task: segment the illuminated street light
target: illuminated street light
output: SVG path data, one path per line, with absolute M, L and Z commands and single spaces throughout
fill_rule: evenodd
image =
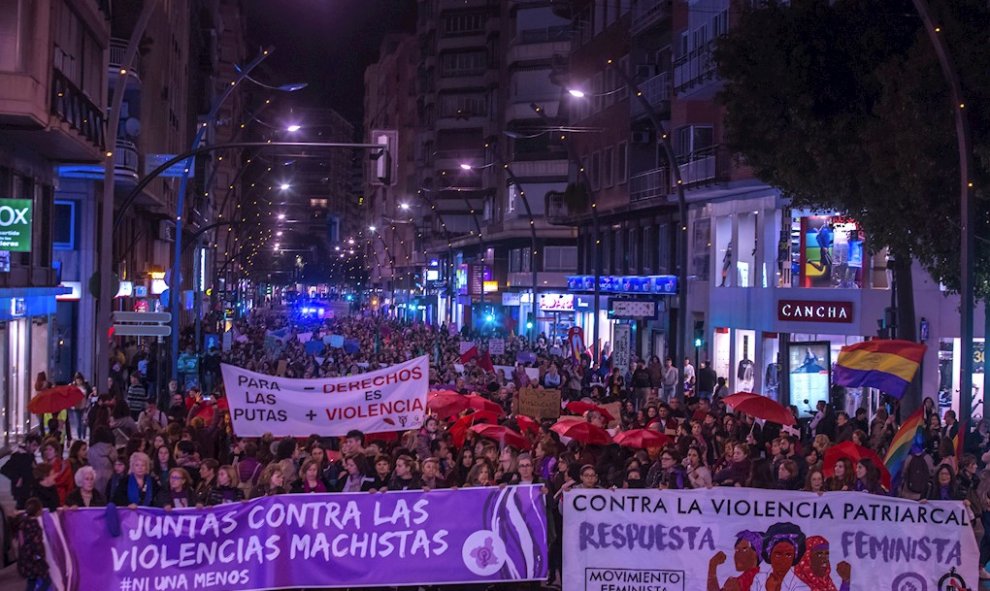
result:
M 472 170 L 472 165 L 468 163 L 460 163 L 460 165 L 459 165 L 461 169 L 467 171 Z
M 568 92 L 572 97 L 579 98 L 583 98 L 586 96 L 585 92 L 579 89 L 574 88 L 570 88 L 569 90 L 568 88 Z
M 281 230 L 276 232 L 276 236 L 280 237 L 284 234 L 283 233 Z
M 369 231 L 373 233 L 376 231 L 376 226 L 372 225 L 370 226 L 369 227 Z
M 282 183 L 280 186 L 280 190 L 282 191 L 286 191 L 290 189 L 291 187 L 292 186 L 288 183 Z
M 403 202 L 399 204 L 399 208 L 402 210 L 409 210 L 411 206 L 410 205 L 409 203 Z
M 286 131 L 291 132 L 289 133 L 294 133 L 300 130 L 302 127 L 298 124 L 291 124 L 286 127 Z
M 284 213 L 281 213 L 277 215 L 279 220 L 284 220 L 286 219 L 286 215 Z
M 353 238 L 349 238 L 351 239 L 348 239 L 348 244 L 351 245 L 355 244 L 355 242 Z

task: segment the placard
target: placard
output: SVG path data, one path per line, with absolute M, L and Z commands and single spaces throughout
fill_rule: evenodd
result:
M 841 589 L 881 591 L 976 589 L 979 552 L 966 507 L 961 502 L 917 501 L 853 492 L 814 493 L 723 487 L 711 489 L 677 490 L 570 490 L 563 496 L 563 590 L 608 591 L 619 589 L 661 589 L 683 591 L 727 589 L 810 591 Z
M 503 355 L 505 352 L 505 343 L 504 339 L 500 338 L 493 338 L 488 341 L 488 350 L 491 355 Z
M 225 364 L 221 367 L 235 434 L 240 437 L 258 437 L 266 433 L 276 436 L 303 437 L 315 433 L 325 436 L 344 436 L 349 431 L 355 429 L 370 433 L 398 431 L 419 428 L 424 418 L 429 377 L 429 357 L 422 356 L 415 359 L 372 372 L 340 378 L 324 379 L 293 379 L 256 373 Z
M 625 371 L 629 367 L 630 359 L 630 347 L 631 329 L 629 324 L 615 324 L 613 327 L 613 338 L 612 367 L 620 368 L 621 371 Z
M 561 394 L 559 390 L 540 389 L 527 387 L 519 390 L 519 413 L 528 416 L 539 419 L 547 418 L 555 419 L 560 416 L 561 408 Z

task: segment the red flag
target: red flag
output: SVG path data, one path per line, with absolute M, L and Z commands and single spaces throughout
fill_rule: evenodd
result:
M 463 363 L 467 363 L 478 356 L 478 350 L 477 346 L 473 346 L 460 355 L 460 361 L 463 365 Z
M 487 372 L 494 372 L 494 366 L 490 355 L 487 350 L 479 359 L 476 365 Z
M 957 433 L 953 439 L 953 447 L 957 461 L 962 457 L 964 449 L 966 429 L 967 429 L 966 421 L 960 421 Z

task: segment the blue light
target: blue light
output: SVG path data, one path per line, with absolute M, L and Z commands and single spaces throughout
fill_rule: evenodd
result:
M 345 296 L 346 301 L 350 302 L 353 301 L 353 295 L 348 294 L 348 295 Z
M 533 322 L 531 321 L 527 321 L 526 326 L 527 330 L 531 330 L 533 327 Z
M 486 315 L 486 320 L 488 323 L 492 323 L 495 321 L 495 317 L 494 314 L 488 313 L 490 314 Z

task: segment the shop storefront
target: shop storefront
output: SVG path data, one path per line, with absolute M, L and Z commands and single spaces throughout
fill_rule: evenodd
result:
M 0 438 L 5 446 L 24 436 L 32 427 L 37 425 L 37 417 L 28 413 L 27 404 L 34 392 L 34 380 L 40 372 L 49 373 L 51 360 L 50 325 L 57 308 L 55 296 L 69 293 L 67 288 L 0 288 L 0 396 L 2 400 L 0 411 Z

